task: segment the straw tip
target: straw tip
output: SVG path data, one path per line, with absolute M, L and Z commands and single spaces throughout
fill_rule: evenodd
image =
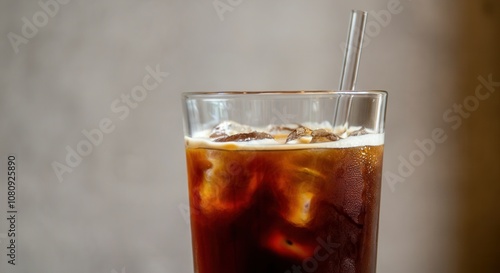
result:
M 361 14 L 364 16 L 365 16 L 369 13 L 366 11 L 360 10 L 356 10 L 354 9 L 353 8 L 352 13 Z

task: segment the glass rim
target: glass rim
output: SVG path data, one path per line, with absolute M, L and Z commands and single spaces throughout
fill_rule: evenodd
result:
M 256 95 L 260 96 L 285 95 L 301 96 L 316 95 L 378 95 L 387 96 L 388 92 L 384 90 L 359 90 L 348 91 L 326 90 L 269 90 L 255 91 L 203 91 L 183 92 L 181 93 L 183 97 L 206 97 L 204 96 L 214 97 L 218 96 L 222 97 L 227 96 L 237 96 Z

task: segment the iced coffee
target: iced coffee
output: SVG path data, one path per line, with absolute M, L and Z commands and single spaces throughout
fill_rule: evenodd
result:
M 216 127 L 204 137 L 186 138 L 186 150 L 190 196 L 192 235 L 196 273 L 251 273 L 322 272 L 326 273 L 343 272 L 374 272 L 376 256 L 376 247 L 383 146 L 383 135 L 371 134 L 362 129 L 336 134 L 331 126 L 314 126 L 319 129 L 311 129 L 304 125 L 283 125 L 259 129 L 227 122 Z

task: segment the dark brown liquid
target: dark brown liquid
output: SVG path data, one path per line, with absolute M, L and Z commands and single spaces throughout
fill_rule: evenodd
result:
M 367 147 L 281 150 L 222 150 L 203 148 L 186 148 L 191 209 L 191 219 L 195 272 L 200 273 L 296 273 L 300 272 L 335 273 L 354 273 L 375 272 L 379 204 L 383 146 L 365 146 Z

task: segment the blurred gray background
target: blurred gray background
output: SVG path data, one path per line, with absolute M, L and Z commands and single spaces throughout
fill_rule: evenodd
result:
M 125 273 L 193 272 L 189 225 L 186 220 L 188 204 L 184 157 L 180 93 L 184 91 L 334 89 L 338 86 L 350 9 L 371 10 L 357 89 L 381 89 L 389 91 L 383 190 L 379 241 L 378 272 L 388 273 L 453 272 L 493 272 L 499 256 L 494 247 L 499 237 L 483 237 L 498 230 L 496 198 L 498 194 L 498 160 L 494 159 L 499 146 L 485 146 L 488 140 L 472 141 L 466 132 L 488 128 L 491 141 L 498 138 L 499 94 L 493 92 L 463 117 L 452 111 L 447 122 L 442 116 L 470 96 L 481 82 L 477 77 L 500 79 L 498 71 L 498 33 L 499 3 L 495 1 L 409 0 L 342 1 L 258 0 L 183 0 L 107 1 L 58 0 L 24 1 L 0 0 L 0 272 L 103 273 Z M 10 153 L 17 156 L 17 266 L 7 264 L 7 157 Z M 411 174 L 403 175 L 398 167 L 419 149 L 415 141 L 431 138 L 434 128 L 444 129 L 447 139 L 415 166 Z M 94 132 L 102 126 L 109 132 L 93 134 L 97 144 L 85 145 L 85 132 Z M 467 144 L 471 162 L 488 162 L 475 168 L 464 168 L 463 161 Z M 89 155 L 73 159 L 73 167 L 67 165 L 68 153 L 78 149 Z M 144 77 L 151 74 L 150 70 L 162 71 L 148 82 L 150 91 L 141 91 Z M 483 128 L 469 126 L 474 120 L 493 121 Z M 463 204 L 478 203 L 490 204 L 475 210 Z M 487 173 L 483 180 L 473 173 Z M 465 193 L 474 191 L 475 195 L 470 198 Z M 471 183 L 482 183 L 470 190 Z

